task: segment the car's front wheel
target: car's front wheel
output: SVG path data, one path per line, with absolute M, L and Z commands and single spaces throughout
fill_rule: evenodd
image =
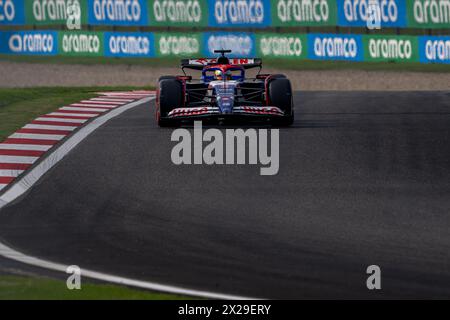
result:
M 292 87 L 289 79 L 285 78 L 277 78 L 270 81 L 268 88 L 268 95 L 270 102 L 270 104 L 279 108 L 284 112 L 284 116 L 274 121 L 276 124 L 284 126 L 289 126 L 293 124 L 294 120 L 294 115 L 293 98 Z
M 168 114 L 174 109 L 180 107 L 183 103 L 183 99 L 182 86 L 181 82 L 175 79 L 164 79 L 159 82 L 159 105 L 157 118 L 159 126 L 163 127 L 172 126 L 176 124 L 175 120 L 167 118 Z

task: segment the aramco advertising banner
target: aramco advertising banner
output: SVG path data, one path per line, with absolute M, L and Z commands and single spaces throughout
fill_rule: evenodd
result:
M 271 5 L 272 25 L 276 27 L 315 26 L 337 26 L 337 4 L 336 0 L 315 0 L 310 1 L 298 0 L 272 0 Z
M 375 24 L 381 28 L 399 28 L 450 29 L 450 0 L 0 0 L 0 25 L 63 25 L 75 18 L 81 25 L 128 26 L 156 26 L 196 28 L 200 27 L 223 28 L 313 27 L 318 26 L 366 27 Z
M 364 54 L 364 61 L 383 62 L 419 62 L 419 42 L 418 37 L 412 36 L 400 36 L 378 35 L 369 35 L 363 36 Z
M 0 54 L 17 55 L 56 55 L 67 56 L 149 58 L 158 57 L 179 57 L 206 58 L 218 56 L 213 52 L 218 49 L 229 49 L 233 51 L 230 57 L 260 57 L 264 59 L 298 59 L 361 62 L 392 62 L 401 63 L 405 62 L 428 63 L 450 63 L 450 36 L 419 36 L 332 34 L 259 33 L 241 32 L 199 32 L 195 33 L 163 32 L 108 32 L 32 30 L 28 31 L 0 31 Z
M 256 36 L 257 56 L 264 57 L 290 59 L 306 59 L 308 54 L 307 48 L 308 42 L 306 34 L 287 34 L 273 33 L 259 34 L 259 32 Z
M 58 52 L 58 32 L 54 31 L 4 31 L 0 33 L 0 53 L 4 54 L 23 55 L 56 55 Z

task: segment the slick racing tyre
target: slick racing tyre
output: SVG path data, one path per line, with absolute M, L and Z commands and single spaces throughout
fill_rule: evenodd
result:
M 182 84 L 174 78 L 170 78 L 168 79 L 164 79 L 159 82 L 159 106 L 158 125 L 162 127 L 173 126 L 177 125 L 177 121 L 173 119 L 168 119 L 167 117 L 170 111 L 183 105 L 183 101 Z
M 293 99 L 292 89 L 291 84 L 289 79 L 283 78 L 277 78 L 269 82 L 268 93 L 271 105 L 275 106 L 279 108 L 283 111 L 285 115 L 279 119 L 275 120 L 274 123 L 278 125 L 284 126 L 288 126 L 292 125 L 294 120 Z

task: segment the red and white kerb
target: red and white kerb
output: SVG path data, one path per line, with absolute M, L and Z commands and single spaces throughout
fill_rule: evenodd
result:
M 64 106 L 53 112 L 40 116 L 11 135 L 4 141 L 0 143 L 0 191 L 5 188 L 43 156 L 54 146 L 81 127 L 88 121 L 103 114 L 113 109 L 140 99 L 151 96 L 155 96 L 155 91 L 134 91 L 130 92 L 107 92 L 99 93 L 98 97 Z

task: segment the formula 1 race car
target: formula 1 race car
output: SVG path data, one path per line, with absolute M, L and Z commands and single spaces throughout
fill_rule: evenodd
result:
M 225 56 L 231 50 L 215 50 L 221 57 L 210 59 L 183 59 L 181 65 L 184 76 L 164 76 L 159 79 L 156 102 L 157 106 L 156 117 L 159 126 L 177 126 L 186 121 L 193 120 L 217 121 L 221 122 L 233 119 L 238 119 L 246 121 L 262 121 L 281 126 L 290 126 L 294 120 L 293 95 L 290 81 L 282 74 L 261 74 L 262 64 L 261 59 L 232 59 Z M 201 78 L 195 81 L 191 75 L 186 74 L 186 69 L 201 71 Z M 260 68 L 255 78 L 246 78 L 246 69 Z

